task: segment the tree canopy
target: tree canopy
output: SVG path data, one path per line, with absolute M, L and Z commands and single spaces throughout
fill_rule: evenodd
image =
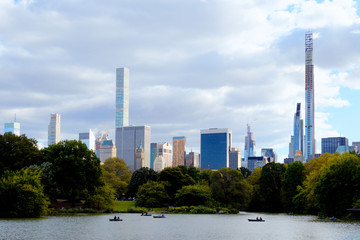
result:
M 131 197 L 135 197 L 139 187 L 140 186 L 151 180 L 152 181 L 157 181 L 158 175 L 158 173 L 153 170 L 153 169 L 145 167 L 144 167 L 134 171 L 131 177 L 131 179 L 128 187 L 129 189 L 127 195 Z
M 68 140 L 66 141 L 62 141 L 56 144 L 51 145 L 43 150 L 44 156 L 44 162 L 50 162 L 49 166 L 52 173 L 49 177 L 51 177 L 51 179 L 47 181 L 53 183 L 52 187 L 56 187 L 56 189 L 49 192 L 49 194 L 57 194 L 50 197 L 54 198 L 63 198 L 70 199 L 73 204 L 78 200 L 83 197 L 84 191 L 91 194 L 95 192 L 96 188 L 102 186 L 100 160 L 98 159 L 93 151 L 88 150 L 86 145 L 80 141 L 72 140 Z
M 41 163 L 41 155 L 40 151 L 37 146 L 37 141 L 34 139 L 29 139 L 24 135 L 18 136 L 13 134 L 9 132 L 2 135 L 0 133 L 0 177 L 4 171 L 9 170 L 15 171 L 31 165 Z
M 156 207 L 164 207 L 168 205 L 170 199 L 166 192 L 164 184 L 162 182 L 148 181 L 148 182 L 140 186 L 139 187 L 137 194 L 136 205 L 139 206 L 151 208 Z

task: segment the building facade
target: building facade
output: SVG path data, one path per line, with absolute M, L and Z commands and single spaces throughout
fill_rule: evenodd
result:
M 112 140 L 105 140 L 101 142 L 100 151 L 100 160 L 101 162 L 105 162 L 106 159 L 116 157 L 116 149 L 115 145 Z
M 186 155 L 186 166 L 189 167 L 194 167 L 199 168 L 200 166 L 200 157 L 199 153 L 197 153 L 192 151 L 190 152 Z
M 305 35 L 305 147 L 305 161 L 307 162 L 313 158 L 316 152 L 315 133 L 314 110 L 315 110 L 314 97 L 314 76 L 313 53 L 313 36 L 312 32 L 307 32 Z
M 200 147 L 200 161 L 201 169 L 208 169 L 215 170 L 226 167 L 229 167 L 229 156 L 230 150 L 232 146 L 232 132 L 230 129 L 226 129 L 210 128 L 211 129 L 201 130 L 200 135 L 201 133 L 200 140 L 201 138 Z
M 129 125 L 129 73 L 129 69 L 125 68 L 117 68 L 116 71 L 116 111 L 115 128 L 127 126 Z
M 135 153 L 135 165 L 134 170 L 141 169 L 139 168 L 145 167 L 145 154 L 143 149 L 141 145 L 141 144 L 136 148 Z
M 332 154 L 336 152 L 339 146 L 346 146 L 344 147 L 348 149 L 348 139 L 344 137 L 329 137 L 327 138 L 322 138 L 321 141 L 321 154 L 327 153 L 331 153 Z
M 271 162 L 277 162 L 277 156 L 276 151 L 272 148 L 262 148 L 261 151 L 261 155 L 265 157 L 269 157 L 267 158 L 271 159 Z
M 153 147 L 157 146 L 157 151 L 157 155 L 154 160 L 154 170 L 158 172 L 162 170 L 167 167 L 172 167 L 173 153 L 173 149 L 170 143 L 168 142 L 164 142 L 160 143 L 152 144 Z M 151 150 L 154 152 L 156 152 L 155 150 Z
M 50 145 L 58 143 L 60 140 L 61 122 L 60 118 L 61 118 L 60 114 L 56 113 L 50 115 L 50 122 L 48 126 L 48 143 L 49 147 Z
M 185 165 L 186 151 L 186 138 L 183 136 L 179 136 L 177 137 L 173 137 L 173 157 L 172 166 L 175 167 L 183 165 Z
M 95 136 L 92 130 L 90 128 L 89 130 L 83 131 L 79 133 L 79 140 L 85 144 L 89 150 L 93 150 L 95 152 L 96 150 L 95 139 L 96 141 Z
M 246 161 L 250 156 L 255 156 L 256 154 L 256 144 L 253 136 L 253 132 L 250 131 L 250 125 L 247 125 L 247 136 L 245 136 L 245 140 L 244 157 Z
M 144 151 L 144 167 L 150 167 L 150 139 L 151 131 L 150 126 L 128 126 L 126 127 L 122 127 L 116 128 L 116 139 L 117 157 L 124 160 L 129 167 L 134 170 L 135 168 L 135 151 L 137 147 L 141 144 Z
M 13 123 L 5 123 L 4 126 L 4 133 L 10 132 L 17 136 L 20 136 L 20 123 L 16 122 L 11 122 Z
M 159 155 L 158 147 L 158 143 L 151 143 L 150 146 L 150 168 L 151 168 L 155 170 L 155 168 L 154 164 L 155 160 Z
M 294 115 L 294 133 L 293 152 L 294 154 L 298 151 L 300 150 L 303 155 L 304 140 L 303 125 L 303 121 L 301 118 L 301 103 L 297 103 L 297 106 L 296 111 Z
M 252 173 L 257 167 L 262 167 L 266 165 L 267 163 L 271 162 L 268 157 L 260 156 L 250 156 L 247 161 L 248 165 L 247 169 L 248 168 Z
M 238 148 L 231 148 L 231 150 L 229 154 L 229 168 L 238 169 L 242 168 L 241 167 L 241 153 Z

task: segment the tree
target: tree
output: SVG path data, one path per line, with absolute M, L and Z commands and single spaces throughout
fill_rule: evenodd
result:
M 271 162 L 265 165 L 262 169 L 261 175 L 259 179 L 260 192 L 264 200 L 264 210 L 270 212 L 283 212 L 283 191 L 282 182 L 284 178 L 285 171 L 285 167 L 283 164 Z
M 49 177 L 48 182 L 54 183 L 50 187 L 56 186 L 56 189 L 51 189 L 49 193 L 53 199 L 58 198 L 68 198 L 74 206 L 76 200 L 79 200 L 84 197 L 85 190 L 87 194 L 93 195 L 98 187 L 102 186 L 100 161 L 96 156 L 94 152 L 89 150 L 85 144 L 80 141 L 72 140 L 68 140 L 66 141 L 62 141 L 56 144 L 51 145 L 43 150 L 44 157 L 44 161 L 50 163 L 50 170 L 52 173 Z
M 200 170 L 198 168 L 194 167 L 189 167 L 182 165 L 178 166 L 178 168 L 184 173 L 182 174 L 187 174 L 191 177 L 192 177 L 195 182 L 198 182 L 199 180 L 199 176 Z
M 8 170 L 15 171 L 31 165 L 41 163 L 41 155 L 40 151 L 37 146 L 37 141 L 34 139 L 28 139 L 25 135 L 17 136 L 11 133 L 5 133 L 4 135 L 0 135 L 0 177 L 4 171 Z
M 246 180 L 251 174 L 251 171 L 248 169 L 244 167 L 240 167 L 240 171 Z
M 345 209 L 351 208 L 355 201 L 360 198 L 360 158 L 356 154 L 344 153 L 341 157 L 340 161 L 336 162 L 331 162 L 330 165 L 324 168 L 314 190 L 316 200 L 316 204 L 321 212 L 329 216 L 343 217 L 347 214 Z
M 191 176 L 187 174 L 183 174 L 183 173 L 179 167 L 169 167 L 164 169 L 159 173 L 158 181 L 159 180 L 164 182 L 167 193 L 173 202 L 175 197 L 176 192 L 184 186 L 191 185 L 195 184 L 195 182 Z
M 40 217 L 44 212 L 47 208 L 47 198 L 44 193 L 40 178 L 40 172 L 27 169 L 23 169 L 18 171 L 5 171 L 0 181 L 0 217 L 9 217 L 13 218 L 28 217 Z
M 156 181 L 158 177 L 158 173 L 153 170 L 153 169 L 145 167 L 144 167 L 134 171 L 131 177 L 131 179 L 128 187 L 129 189 L 127 195 L 131 197 L 136 196 L 139 186 L 140 186 L 151 180 L 152 181 Z
M 254 169 L 254 170 L 248 178 L 246 179 L 249 184 L 251 185 L 252 189 L 251 198 L 248 206 L 248 210 L 251 211 L 263 211 L 264 200 L 263 199 L 260 190 L 259 179 L 261 175 L 262 169 L 262 167 L 258 167 Z
M 211 199 L 211 190 L 209 186 L 205 185 L 190 185 L 182 187 L 175 196 L 176 204 L 179 206 L 190 206 L 207 205 L 207 204 Z
M 103 177 L 105 183 L 109 184 L 110 187 L 116 191 L 116 196 L 117 198 L 121 198 L 123 194 L 127 192 L 128 188 L 128 185 L 130 181 L 132 172 L 130 169 L 123 160 L 115 157 L 116 158 L 110 158 L 106 159 L 103 165 L 101 165 Z
M 113 203 L 113 200 L 115 196 L 115 190 L 110 187 L 106 184 L 103 186 L 101 186 L 96 189 L 94 194 L 92 195 L 87 195 L 85 200 L 85 207 L 96 209 L 103 209 L 110 208 Z
M 209 183 L 210 183 L 210 179 L 212 174 L 213 174 L 213 171 L 209 169 L 204 169 L 202 170 L 201 170 L 199 174 L 199 178 L 201 181 L 205 181 Z
M 170 199 L 166 192 L 164 184 L 162 182 L 148 181 L 148 182 L 140 186 L 139 187 L 137 194 L 136 205 L 138 206 L 151 208 L 158 207 L 163 207 L 167 206 Z
M 213 198 L 227 207 L 237 208 L 238 210 L 246 208 L 249 201 L 251 192 L 251 188 L 249 184 L 245 180 L 241 173 L 237 170 L 229 168 L 222 168 L 212 173 L 210 181 L 210 186 Z
M 299 161 L 295 161 L 294 163 L 289 164 L 285 172 L 283 184 L 285 196 L 285 209 L 288 211 L 294 211 L 293 199 L 296 195 L 298 193 L 297 190 L 298 186 L 302 186 L 303 182 L 305 179 L 305 167 L 303 163 Z

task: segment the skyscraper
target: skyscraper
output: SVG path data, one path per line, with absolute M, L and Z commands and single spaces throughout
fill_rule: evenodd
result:
M 20 136 L 20 123 L 16 122 L 13 122 L 9 123 L 5 123 L 4 126 L 4 133 L 10 132 L 14 134 L 15 135 Z
M 229 154 L 229 168 L 238 169 L 242 168 L 241 167 L 241 153 L 238 148 L 231 148 L 231 150 Z
M 255 156 L 256 154 L 255 141 L 253 137 L 253 132 L 250 131 L 250 127 L 251 126 L 247 125 L 247 136 L 245 136 L 245 142 L 244 157 L 247 162 L 248 158 L 248 157 Z
M 345 146 L 345 148 L 348 148 L 348 139 L 344 137 L 330 137 L 326 138 L 322 138 L 321 141 L 321 154 L 327 153 L 331 153 L 332 154 L 336 152 L 339 146 Z
M 272 160 L 273 162 L 277 162 L 277 156 L 276 151 L 272 148 L 262 148 L 261 151 L 261 155 L 265 157 L 268 157 L 269 161 Z
M 314 111 L 314 76 L 313 53 L 313 36 L 312 32 L 307 32 L 305 35 L 305 161 L 307 162 L 313 158 L 316 151 L 315 146 L 316 148 L 315 141 L 315 134 Z
M 125 68 L 117 68 L 116 71 L 116 111 L 115 128 L 127 126 L 129 125 L 129 69 Z
M 173 137 L 173 157 L 172 166 L 175 167 L 183 165 L 185 165 L 186 151 L 186 139 L 184 136 L 181 136 L 177 137 Z
M 201 169 L 210 169 L 215 170 L 226 167 L 229 167 L 229 154 L 231 149 L 232 143 L 232 132 L 230 129 L 226 129 L 210 128 L 211 129 L 201 130 L 200 135 L 201 133 L 200 140 L 201 138 L 200 148 L 201 150 L 200 155 L 200 159 Z
M 48 143 L 49 147 L 50 145 L 58 143 L 60 140 L 60 122 L 61 124 L 60 118 L 60 114 L 56 113 L 50 115 L 50 123 L 48 126 Z
M 150 126 L 128 126 L 126 127 L 120 127 L 116 128 L 116 141 L 117 157 L 124 160 L 129 167 L 134 170 L 135 168 L 135 152 L 139 145 L 141 145 L 143 149 L 144 155 L 144 167 L 150 167 L 150 135 L 151 133 Z
M 95 136 L 91 129 L 87 130 L 85 130 L 80 132 L 79 135 L 79 140 L 85 144 L 88 148 L 89 150 L 93 150 L 95 152 L 96 149 L 95 144 Z
M 297 103 L 297 106 L 296 111 L 294 115 L 294 130 L 293 151 L 294 154 L 298 151 L 300 150 L 303 155 L 303 144 L 304 146 L 303 138 L 304 140 L 303 131 L 303 121 L 301 118 L 301 103 Z

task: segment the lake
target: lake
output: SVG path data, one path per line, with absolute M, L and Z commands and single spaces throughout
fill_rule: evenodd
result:
M 0 239 L 56 239 L 81 239 L 90 240 L 97 239 L 148 240 L 157 240 L 161 239 L 172 240 L 185 240 L 189 239 L 204 240 L 214 240 L 222 239 L 226 240 L 241 239 L 360 239 L 360 222 L 352 222 L 318 221 L 315 216 L 301 216 L 281 214 L 247 213 L 242 212 L 240 214 L 234 215 L 197 215 L 167 214 L 166 218 L 158 219 L 148 216 L 140 216 L 140 214 L 116 214 L 121 217 L 124 221 L 116 222 L 110 222 L 108 218 L 113 218 L 115 214 L 62 216 L 46 217 L 38 219 L 0 219 Z M 262 217 L 266 222 L 248 222 L 247 218 L 255 218 Z

